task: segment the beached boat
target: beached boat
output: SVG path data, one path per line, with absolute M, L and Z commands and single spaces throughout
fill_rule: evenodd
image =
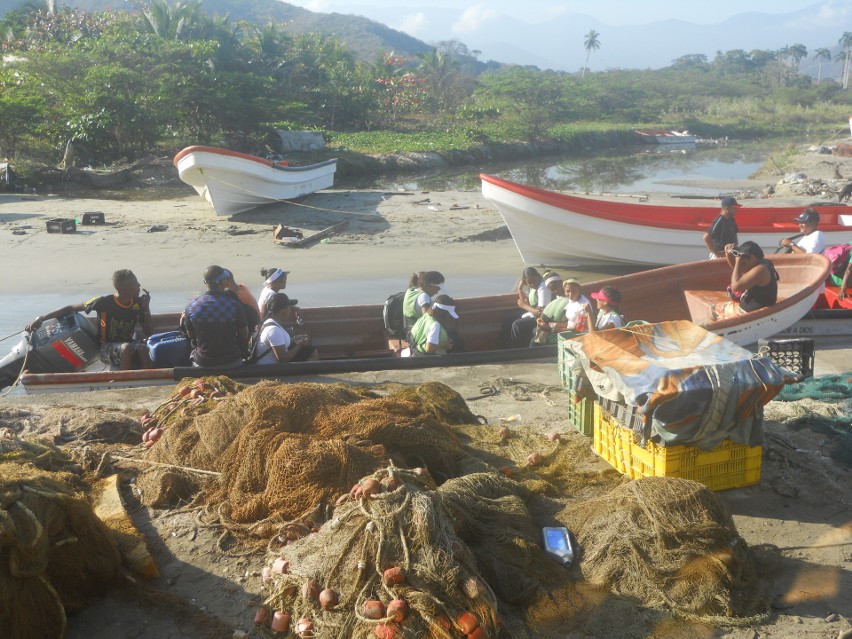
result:
M 655 265 L 676 264 L 705 259 L 708 252 L 701 238 L 720 211 L 719 207 L 665 206 L 619 201 L 613 201 L 563 194 L 523 185 L 482 173 L 482 193 L 498 210 L 504 219 L 524 262 L 549 266 L 622 264 Z M 759 207 L 743 206 L 736 213 L 740 241 L 753 240 L 768 254 L 778 249 L 780 240 L 798 233 L 799 227 L 793 220 L 805 207 Z M 825 233 L 827 245 L 846 243 L 852 238 L 852 206 L 814 205 L 821 215 L 820 228 Z
M 187 366 L 135 371 L 29 372 L 20 378 L 26 392 L 54 392 L 62 390 L 98 390 L 110 388 L 169 384 L 185 377 L 225 374 L 242 381 L 377 370 L 408 369 L 510 362 L 538 358 L 555 357 L 555 347 L 546 346 L 530 349 L 500 349 L 508 318 L 517 312 L 516 294 L 456 299 L 456 305 L 461 316 L 460 330 L 468 352 L 443 356 L 407 358 L 396 357 L 385 332 L 381 304 L 301 309 L 306 327 L 321 355 L 321 361 L 265 366 L 247 366 L 225 372 Z M 606 285 L 616 286 L 623 295 L 621 308 L 627 319 L 654 322 L 669 320 L 690 320 L 742 346 L 750 345 L 790 327 L 813 307 L 829 267 L 829 261 L 821 255 L 785 255 L 772 257 L 780 276 L 778 304 L 738 318 L 714 321 L 709 314 L 710 304 L 728 299 L 724 291 L 731 275 L 727 264 L 719 259 L 668 267 L 587 283 L 582 288 L 587 295 Z M 156 331 L 173 330 L 177 325 L 177 313 L 153 316 Z M 58 364 L 67 363 L 70 357 L 83 351 L 79 344 L 58 344 Z M 17 375 L 10 364 L 5 373 L 9 380 Z
M 292 166 L 250 155 L 217 148 L 202 146 L 190 146 L 179 152 L 173 159 L 181 180 L 194 188 L 215 210 L 217 215 L 230 216 L 264 204 L 294 199 L 332 186 L 337 164 L 336 159 L 305 166 Z
M 635 132 L 641 136 L 646 142 L 656 144 L 695 144 L 698 138 L 687 131 L 682 131 L 658 129 L 634 129 Z

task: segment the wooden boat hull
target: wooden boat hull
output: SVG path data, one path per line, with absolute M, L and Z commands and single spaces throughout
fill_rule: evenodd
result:
M 647 266 L 684 263 L 706 259 L 708 253 L 701 237 L 719 213 L 719 207 L 664 206 L 608 201 L 557 193 L 519 184 L 482 174 L 482 193 L 500 212 L 525 263 L 553 266 L 630 264 Z M 798 233 L 798 226 L 792 219 L 802 212 L 802 207 L 742 207 L 737 213 L 740 241 L 753 240 L 768 254 L 773 253 L 782 239 Z M 852 206 L 815 206 L 822 218 L 820 226 L 829 245 L 848 242 L 852 231 Z
M 65 390 L 95 390 L 120 387 L 170 384 L 183 377 L 223 374 L 246 381 L 372 370 L 393 370 L 512 362 L 527 359 L 555 357 L 555 349 L 547 347 L 498 350 L 508 322 L 517 312 L 516 294 L 457 299 L 456 304 L 461 318 L 459 327 L 469 352 L 439 357 L 398 358 L 393 356 L 384 329 L 381 304 L 301 309 L 307 328 L 323 359 L 319 361 L 268 366 L 254 366 L 224 371 L 185 367 L 139 371 L 112 371 L 65 373 L 23 374 L 22 383 L 27 392 L 55 392 Z M 654 322 L 680 319 L 691 320 L 743 347 L 782 332 L 808 313 L 813 306 L 829 268 L 829 261 L 821 255 L 784 255 L 771 257 L 780 275 L 778 304 L 737 318 L 718 321 L 709 319 L 709 304 L 702 303 L 702 297 L 725 299 L 724 289 L 731 275 L 726 262 L 713 260 L 667 267 L 589 283 L 582 286 L 586 296 L 606 285 L 616 286 L 622 293 L 621 309 L 628 319 Z M 178 314 L 154 315 L 155 331 L 173 330 L 177 326 Z
M 215 210 L 217 215 L 230 216 L 264 204 L 297 198 L 332 186 L 337 164 L 336 158 L 313 165 L 294 167 L 286 166 L 259 157 L 211 147 L 192 146 L 184 149 L 174 157 L 173 163 L 177 169 L 181 180 L 193 187 Z

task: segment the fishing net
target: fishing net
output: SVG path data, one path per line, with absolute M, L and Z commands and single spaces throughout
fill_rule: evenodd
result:
M 266 570 L 271 582 L 265 618 L 274 610 L 279 621 L 286 614 L 297 633 L 310 626 L 313 637 L 386 637 L 405 636 L 448 639 L 458 632 L 472 636 L 495 637 L 503 621 L 497 609 L 508 604 L 525 605 L 548 596 L 543 583 L 554 589 L 567 584 L 567 572 L 540 550 L 537 531 L 523 501 L 530 496 L 521 485 L 497 473 L 476 473 L 452 479 L 438 487 L 427 472 L 388 467 L 378 471 L 359 483 L 366 497 L 344 502 L 335 509 L 333 518 L 315 533 L 270 550 L 271 567 Z M 514 615 L 504 620 L 513 637 L 542 636 L 539 629 Z M 326 603 L 329 590 L 337 603 L 322 611 L 318 603 Z
M 120 557 L 111 533 L 98 518 L 80 492 L 82 483 L 77 474 L 78 469 L 66 455 L 52 445 L 18 440 L 2 440 L 0 444 L 0 637 L 18 639 L 63 637 L 66 623 L 65 612 L 79 610 L 89 597 L 117 578 L 120 567 Z
M 203 400 L 182 397 L 180 388 L 152 414 L 164 434 L 148 451 L 149 460 L 173 466 L 222 472 L 220 481 L 208 490 L 204 498 L 209 513 L 215 514 L 233 533 L 267 538 L 274 531 L 270 526 L 295 519 L 347 492 L 355 482 L 393 459 L 400 465 L 424 467 L 441 479 L 456 476 L 462 447 L 448 424 L 476 421 L 459 395 L 442 384 L 432 383 L 403 388 L 383 397 L 367 389 L 338 384 L 282 383 L 267 381 L 241 390 L 223 377 L 200 382 L 219 392 L 217 397 L 208 389 Z M 153 472 L 146 479 L 148 495 L 156 496 L 162 493 L 147 480 L 158 481 Z
M 852 467 L 852 373 L 839 374 L 808 378 L 798 383 L 786 386 L 776 399 L 767 406 L 767 417 L 783 424 L 787 433 L 801 433 L 797 447 L 809 449 L 814 445 L 813 436 L 806 433 L 818 433 L 824 437 L 818 446 L 821 453 L 826 454 L 837 464 L 848 469 Z
M 584 578 L 591 583 L 607 587 L 615 593 L 636 599 L 647 607 L 664 608 L 699 617 L 746 618 L 765 612 L 766 604 L 747 545 L 739 536 L 729 512 L 716 494 L 697 482 L 663 477 L 650 477 L 627 483 L 600 497 L 569 506 L 564 513 L 564 519 L 583 550 L 580 566 Z

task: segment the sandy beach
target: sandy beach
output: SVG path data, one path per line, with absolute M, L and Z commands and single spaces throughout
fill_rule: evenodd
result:
M 333 189 L 312 195 L 300 205 L 278 204 L 222 220 L 196 195 L 148 201 L 74 199 L 57 196 L 0 195 L 0 268 L 7 275 L 0 297 L 0 338 L 19 329 L 37 313 L 111 291 L 110 276 L 116 268 L 131 268 L 151 295 L 153 312 L 178 310 L 202 288 L 201 273 L 208 264 L 223 264 L 256 294 L 262 288 L 261 267 L 278 266 L 292 271 L 287 291 L 305 307 L 380 301 L 405 286 L 411 271 L 436 269 L 445 273 L 449 293 L 458 297 L 511 291 L 524 265 L 496 210 L 476 191 L 391 191 Z M 746 627 L 718 626 L 669 617 L 627 600 L 610 601 L 564 636 L 571 639 L 636 638 L 849 639 L 852 623 L 852 470 L 829 459 L 827 452 L 835 443 L 829 435 L 801 426 L 795 417 L 827 415 L 850 407 L 807 399 L 782 405 L 773 401 L 767 408 L 767 433 L 760 484 L 721 493 L 741 535 L 750 546 L 761 546 L 776 559 L 761 575 L 774 603 L 769 615 Z M 253 626 L 254 608 L 264 595 L 260 576 L 265 554 L 230 556 L 215 549 L 219 531 L 194 527 L 192 517 L 138 507 L 132 516 L 146 537 L 163 576 L 149 586 L 182 603 L 180 607 L 139 600 L 118 589 L 71 618 L 66 636 L 72 639 L 231 637 L 235 630 L 263 637 Z M 361 373 L 307 381 L 343 381 L 355 384 L 443 382 L 469 400 L 470 409 L 496 428 L 501 416 L 522 415 L 517 427 L 538 435 L 560 431 L 590 471 L 619 484 L 608 464 L 593 454 L 588 441 L 567 421 L 568 397 L 561 389 L 557 366 L 553 362 L 385 373 Z M 72 434 L 93 424 L 127 421 L 157 406 L 173 388 L 152 388 L 92 393 L 0 398 L 0 423 L 24 435 L 55 434 L 60 426 Z M 796 157 L 796 171 L 815 179 L 836 180 L 836 171 L 852 182 L 852 159 L 805 152 Z M 730 185 L 748 207 L 747 193 L 759 194 L 772 184 L 778 198 L 805 206 L 815 199 L 781 183 L 785 170 Z M 350 224 L 344 232 L 302 250 L 273 244 L 272 229 L 277 223 L 311 234 L 346 219 Z M 838 374 L 851 370 L 845 343 L 834 339 L 817 351 L 817 374 Z M 78 227 L 76 234 L 46 234 L 45 220 L 56 217 L 75 218 L 88 211 L 103 211 L 107 225 Z M 598 274 L 562 272 L 589 281 Z M 484 398 L 480 390 L 490 386 L 499 391 Z

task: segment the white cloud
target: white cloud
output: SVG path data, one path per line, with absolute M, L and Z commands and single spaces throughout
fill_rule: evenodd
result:
M 395 25 L 393 28 L 413 36 L 417 36 L 419 32 L 423 30 L 427 23 L 427 19 L 425 14 L 421 12 L 405 15 L 402 21 Z
M 804 15 L 797 15 L 794 21 L 787 22 L 786 26 L 793 28 L 833 28 L 840 24 L 847 23 L 852 15 L 852 9 L 847 1 L 835 1 L 825 2 L 818 6 L 817 10 Z
M 484 4 L 480 3 L 466 9 L 452 27 L 453 33 L 459 34 L 472 32 L 476 31 L 487 21 L 495 18 L 499 15 L 497 11 L 490 9 Z
M 542 17 L 547 18 L 555 18 L 567 13 L 568 13 L 568 7 L 563 5 L 550 5 L 552 6 L 545 7 L 540 13 Z
M 322 13 L 327 13 L 332 11 L 331 1 L 327 0 L 309 0 L 306 2 L 302 2 L 301 5 L 304 8 L 310 11 Z

